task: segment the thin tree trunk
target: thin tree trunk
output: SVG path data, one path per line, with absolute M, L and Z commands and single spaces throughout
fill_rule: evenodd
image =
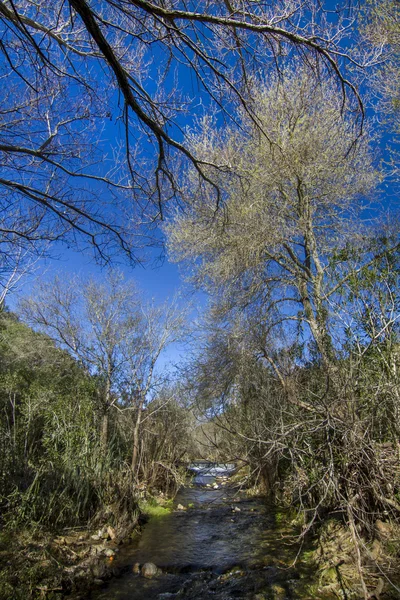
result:
M 104 398 L 103 413 L 101 427 L 100 436 L 100 440 L 101 452 L 103 457 L 105 456 L 108 450 L 109 428 L 109 410 L 111 395 L 111 382 L 110 373 L 108 373 Z
M 137 473 L 136 474 L 138 462 L 140 429 L 142 413 L 143 405 L 144 402 L 142 398 L 138 405 L 138 410 L 134 428 L 133 433 L 133 445 L 131 467 L 133 477 L 136 477 Z
M 100 444 L 103 457 L 107 452 L 108 446 L 108 438 L 109 422 L 109 418 L 108 409 L 103 415 L 102 419 L 100 437 Z

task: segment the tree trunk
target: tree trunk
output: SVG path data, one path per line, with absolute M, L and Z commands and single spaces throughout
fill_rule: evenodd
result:
M 103 456 L 107 453 L 108 445 L 108 439 L 109 419 L 108 410 L 106 410 L 106 411 L 103 415 L 102 419 L 100 437 L 100 441 L 101 451 Z
M 111 384 L 110 373 L 108 377 L 106 383 L 105 394 L 104 392 L 103 412 L 100 435 L 100 440 L 101 452 L 102 456 L 105 456 L 108 450 L 109 426 L 109 410 L 111 395 Z
M 141 420 L 144 401 L 141 399 L 138 405 L 138 410 L 134 428 L 133 433 L 133 446 L 131 466 L 132 473 L 134 478 L 137 476 L 137 470 L 139 450 L 139 439 Z

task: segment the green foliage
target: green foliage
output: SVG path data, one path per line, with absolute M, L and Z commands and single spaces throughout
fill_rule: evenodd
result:
M 10 528 L 24 523 L 43 527 L 69 525 L 85 522 L 94 516 L 102 504 L 106 480 L 105 463 L 100 460 L 99 437 L 99 420 L 95 381 L 65 352 L 57 348 L 49 337 L 36 333 L 16 319 L 14 315 L 2 313 L 0 317 L 0 354 L 1 358 L 0 381 L 0 500 L 6 522 Z
M 93 375 L 65 350 L 60 349 L 49 336 L 33 331 L 13 314 L 2 311 L 0 315 L 0 504 L 3 516 L 2 525 L 11 530 L 24 526 L 44 530 L 79 525 L 105 520 L 117 524 L 119 519 L 131 519 L 137 507 L 136 493 L 131 466 L 134 427 L 138 408 L 125 403 L 125 395 L 119 399 L 121 411 L 110 405 L 118 399 L 114 391 L 108 409 L 108 442 L 106 448 L 102 442 L 104 415 L 104 383 L 101 377 Z M 176 489 L 181 479 L 177 464 L 185 453 L 189 443 L 190 417 L 181 404 L 179 390 L 172 387 L 160 390 L 143 408 L 147 428 L 140 436 L 140 479 L 147 481 L 143 486 L 157 490 Z M 154 514 L 163 514 L 169 509 L 150 503 L 147 508 Z M 144 352 L 151 352 L 147 346 L 143 350 L 143 360 L 147 359 Z M 131 384 L 127 376 L 127 386 Z

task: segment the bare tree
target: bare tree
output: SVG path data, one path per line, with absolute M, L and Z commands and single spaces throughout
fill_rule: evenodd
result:
M 143 245 L 143 239 L 136 236 L 134 246 L 131 237 L 133 221 L 150 226 L 161 216 L 163 201 L 179 192 L 179 166 L 175 168 L 179 156 L 193 165 L 201 179 L 209 180 L 208 158 L 197 154 L 182 138 L 182 114 L 191 115 L 200 101 L 214 107 L 229 119 L 235 119 L 236 107 L 241 107 L 256 125 L 257 119 L 250 102 L 253 76 L 279 69 L 291 54 L 298 54 L 316 75 L 322 66 L 335 76 L 343 100 L 347 92 L 358 97 L 355 88 L 346 78 L 347 48 L 340 45 L 358 14 L 350 3 L 334 17 L 317 2 L 304 3 L 297 0 L 276 3 L 243 1 L 163 2 L 103 0 L 95 4 L 82 0 L 61 1 L 1 0 L 0 17 L 3 25 L 1 79 L 8 84 L 1 87 L 0 159 L 2 170 L 0 181 L 0 198 L 3 215 L 0 226 L 5 243 L 35 245 L 41 241 L 63 239 L 68 243 L 93 246 L 99 259 L 106 262 L 120 248 L 135 261 L 135 245 Z M 190 74 L 198 89 L 185 90 L 181 81 Z M 213 182 L 217 201 L 220 192 Z
M 118 391 L 118 385 L 124 375 L 126 360 L 124 349 L 126 345 L 132 345 L 139 335 L 138 330 L 141 318 L 138 292 L 132 282 L 126 283 L 120 273 L 111 272 L 105 284 L 93 280 L 85 281 L 77 277 L 70 280 L 57 277 L 52 281 L 41 283 L 31 298 L 22 300 L 21 309 L 27 321 L 49 335 L 72 354 L 90 373 L 99 379 L 101 394 L 98 405 L 102 415 L 102 429 L 100 434 L 103 451 L 107 450 L 109 423 L 109 412 Z
M 254 96 L 254 109 L 263 128 L 263 136 L 244 112 L 239 127 L 218 130 L 212 120 L 204 120 L 199 133 L 193 132 L 192 143 L 198 153 L 218 159 L 231 166 L 226 173 L 215 173 L 225 200 L 225 210 L 216 215 L 212 196 L 202 184 L 197 185 L 197 174 L 189 170 L 187 188 L 188 208 L 176 212 L 175 217 L 167 227 L 172 254 L 179 260 L 187 261 L 194 281 L 220 297 L 220 305 L 232 310 L 251 305 L 261 305 L 272 327 L 293 323 L 295 327 L 306 328 L 314 340 L 324 363 L 333 377 L 334 365 L 326 306 L 336 287 L 329 285 L 327 276 L 331 253 L 356 235 L 354 215 L 362 208 L 362 200 L 374 185 L 375 176 L 366 137 L 354 145 L 352 124 L 341 118 L 340 102 L 327 83 L 313 83 L 307 72 L 297 73 L 288 70 L 283 79 L 275 78 Z
M 136 476 L 141 422 L 144 408 L 161 381 L 165 381 L 165 375 L 155 371 L 161 354 L 170 344 L 182 337 L 185 317 L 185 311 L 180 308 L 178 300 L 168 303 L 164 306 L 145 305 L 132 281 L 126 282 L 119 271 L 111 271 L 104 283 L 93 280 L 85 281 L 77 277 L 70 280 L 62 280 L 58 277 L 47 283 L 42 283 L 30 298 L 22 301 L 21 306 L 22 313 L 28 322 L 48 334 L 73 355 L 99 381 L 101 393 L 99 408 L 102 414 L 101 445 L 105 454 L 108 447 L 110 414 L 111 409 L 128 410 L 133 423 L 132 432 L 132 453 L 131 462 L 132 470 Z
M 11 292 L 15 292 L 19 287 L 26 276 L 31 275 L 34 271 L 40 256 L 37 252 L 31 254 L 28 249 L 24 249 L 17 243 L 12 249 L 11 246 L 6 260 L 1 264 L 0 271 L 0 312 L 4 306 L 6 298 Z
M 142 420 L 151 418 L 152 411 L 144 417 L 144 411 L 147 405 L 161 387 L 166 384 L 167 377 L 163 370 L 157 369 L 161 353 L 170 345 L 182 339 L 185 332 L 185 323 L 188 307 L 181 308 L 177 297 L 171 302 L 167 301 L 164 305 L 156 306 L 154 304 L 142 305 L 137 338 L 131 343 L 126 345 L 124 350 L 125 362 L 124 377 L 120 387 L 120 394 L 123 400 L 123 408 L 132 413 L 133 426 L 131 467 L 133 476 L 137 479 L 139 463 L 139 451 L 142 455 L 146 452 L 144 446 L 140 448 Z

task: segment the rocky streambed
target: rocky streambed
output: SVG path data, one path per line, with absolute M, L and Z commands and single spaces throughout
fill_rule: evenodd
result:
M 214 598 L 220 600 L 239 598 L 252 600 L 310 598 L 305 589 L 313 577 L 310 568 L 298 561 L 294 564 L 298 548 L 293 542 L 295 532 L 292 526 L 285 527 L 280 524 L 275 511 L 266 505 L 262 498 L 248 497 L 245 492 L 232 485 L 219 467 L 215 474 L 209 467 L 207 472 L 198 471 L 192 486 L 182 489 L 176 498 L 173 512 L 158 518 L 154 517 L 144 526 L 140 538 L 120 551 L 117 561 L 122 577 L 112 580 L 102 589 L 90 595 L 94 600 L 150 600 Z

